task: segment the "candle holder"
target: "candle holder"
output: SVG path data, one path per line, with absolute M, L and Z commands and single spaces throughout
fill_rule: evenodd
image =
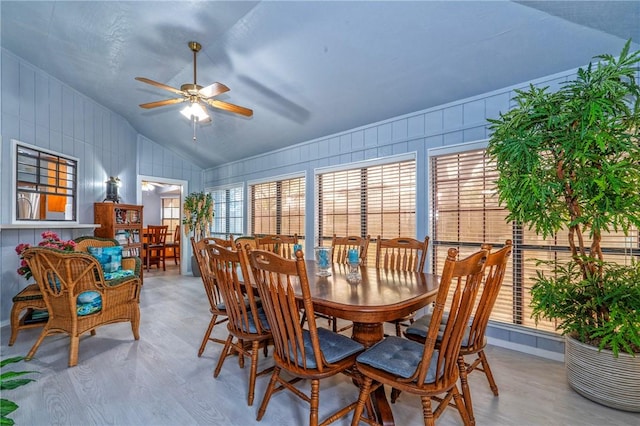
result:
M 347 275 L 347 280 L 349 283 L 356 284 L 360 283 L 362 279 L 359 269 L 360 262 L 358 258 L 356 261 L 349 261 L 348 263 L 349 267 L 349 271 Z
M 315 247 L 315 256 L 316 266 L 317 270 L 316 275 L 321 276 L 331 276 L 331 257 L 332 247 Z

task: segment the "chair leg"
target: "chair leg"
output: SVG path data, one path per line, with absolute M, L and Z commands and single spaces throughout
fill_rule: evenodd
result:
M 19 325 L 20 317 L 19 319 L 20 314 L 23 309 L 19 302 L 15 302 L 12 307 L 10 324 L 11 326 L 11 334 L 8 346 L 12 346 L 17 338 L 19 330 Z
M 76 366 L 78 362 L 79 337 L 80 336 L 74 335 L 76 336 L 70 336 L 69 360 L 69 362 L 68 366 L 71 367 Z
M 489 383 L 489 385 L 495 397 L 499 395 L 498 388 L 493 376 L 487 359 L 485 354 L 483 350 L 482 350 L 477 353 L 481 361 L 482 366 L 482 370 L 485 374 Z
M 133 335 L 135 340 L 139 340 L 140 337 L 139 334 L 140 314 L 139 305 L 137 302 L 134 302 L 132 319 L 131 320 L 131 326 Z
M 311 382 L 310 405 L 310 409 L 309 424 L 311 426 L 318 426 L 318 417 L 319 395 L 319 379 L 313 379 Z
M 258 412 L 256 420 L 260 421 L 264 415 L 268 404 L 270 399 L 274 392 L 278 379 L 280 372 L 280 368 L 275 365 L 272 375 L 261 404 Z
M 229 334 L 225 343 L 224 347 L 222 351 L 213 375 L 214 378 L 218 377 L 219 374 L 223 364 L 227 356 L 230 354 L 231 350 L 233 335 Z
M 424 421 L 425 426 L 435 426 L 435 417 L 432 410 L 431 403 L 431 398 L 428 396 L 422 396 L 421 399 L 423 411 L 423 415 Z
M 259 354 L 259 348 L 260 342 L 256 340 L 252 342 L 251 364 L 250 371 L 248 395 L 248 405 L 252 406 L 254 399 L 255 384 L 257 375 L 257 369 Z
M 465 426 L 472 426 L 476 424 L 470 421 L 467 410 L 465 406 L 465 403 L 458 390 L 456 385 L 449 391 L 452 393 L 455 405 L 457 408 Z
M 45 326 L 40 334 L 38 338 L 30 350 L 25 358 L 27 361 L 32 359 L 40 345 L 44 339 L 48 334 L 49 327 Z
M 363 413 L 365 405 L 368 401 L 370 397 L 371 386 L 372 384 L 372 379 L 368 377 L 364 377 L 357 404 L 354 410 L 354 414 L 352 419 L 351 426 L 357 426 L 359 423 Z
M 473 415 L 472 400 L 469 386 L 468 382 L 466 365 L 464 359 L 464 358 L 461 354 L 458 358 L 458 362 L 460 379 L 464 403 L 470 423 L 475 424 L 474 416 Z M 456 400 L 456 406 L 458 403 Z
M 201 357 L 210 338 L 213 329 L 216 323 L 217 315 L 214 314 L 212 317 L 199 349 L 198 353 L 198 357 Z
M 401 393 L 400 389 L 392 388 L 391 395 L 391 402 L 394 403 L 396 402 Z
M 162 248 L 159 253 L 161 257 L 163 269 L 163 271 L 166 271 L 166 263 L 165 248 Z

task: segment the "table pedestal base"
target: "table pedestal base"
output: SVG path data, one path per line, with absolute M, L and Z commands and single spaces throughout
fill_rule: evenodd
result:
M 383 323 L 361 323 L 353 322 L 353 330 L 352 339 L 360 343 L 367 348 L 380 341 L 383 340 L 384 336 Z

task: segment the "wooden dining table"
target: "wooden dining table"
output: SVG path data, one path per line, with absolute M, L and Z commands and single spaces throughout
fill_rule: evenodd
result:
M 358 267 L 362 279 L 357 283 L 350 283 L 347 279 L 350 265 L 332 264 L 331 276 L 318 276 L 315 261 L 306 260 L 306 265 L 314 311 L 353 322 L 352 338 L 368 348 L 385 337 L 383 327 L 385 322 L 401 318 L 426 306 L 435 300 L 438 291 L 439 277 L 433 274 L 409 271 L 395 271 L 363 266 Z M 383 387 L 381 385 L 376 391 L 372 399 L 380 423 L 387 425 L 394 425 L 392 412 Z

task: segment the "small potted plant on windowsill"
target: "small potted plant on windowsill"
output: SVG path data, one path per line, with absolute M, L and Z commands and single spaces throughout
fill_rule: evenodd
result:
M 570 386 L 586 397 L 602 404 L 631 411 L 640 411 L 640 262 L 631 260 L 625 264 L 607 263 L 601 246 L 604 233 L 621 231 L 627 236 L 630 229 L 640 227 L 640 87 L 635 79 L 640 61 L 640 52 L 630 53 L 630 40 L 617 59 L 610 55 L 601 55 L 597 64 L 578 70 L 576 80 L 566 82 L 557 92 L 531 86 L 528 91 L 517 91 L 515 107 L 491 122 L 492 135 L 487 152 L 496 162 L 499 175 L 497 186 L 500 201 L 510 211 L 506 219 L 528 227 L 545 238 L 567 231 L 571 260 L 539 261 L 550 266 L 550 273 L 538 272 L 531 290 L 533 315 L 536 320 L 543 318 L 557 321 L 557 327 L 565 336 L 565 360 Z M 636 241 L 631 247 L 631 258 L 639 252 Z
M 193 236 L 196 241 L 209 236 L 214 217 L 213 202 L 211 194 L 203 192 L 193 192 L 186 196 L 183 205 L 183 218 L 182 223 L 185 235 L 189 237 Z M 192 271 L 195 276 L 200 276 L 200 271 L 194 256 L 192 256 L 191 263 L 192 267 Z

